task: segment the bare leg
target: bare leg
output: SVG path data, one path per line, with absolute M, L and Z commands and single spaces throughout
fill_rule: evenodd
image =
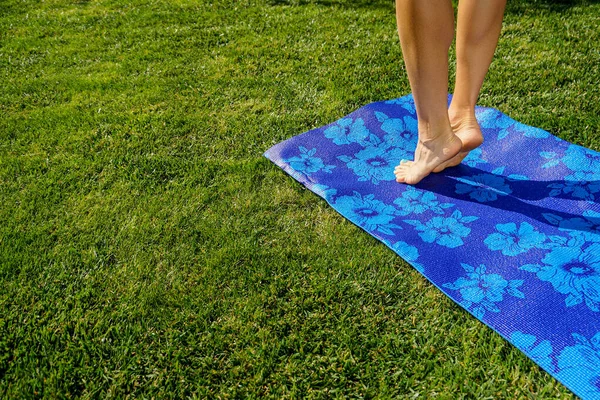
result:
M 448 83 L 448 51 L 454 35 L 454 16 L 450 0 L 396 0 L 396 13 L 399 35 L 408 76 L 415 102 L 418 119 L 418 143 L 415 153 L 414 162 L 402 163 L 395 168 L 396 181 L 411 184 L 416 184 L 441 164 L 451 159 L 460 152 L 462 144 L 459 139 L 452 131 L 448 115 L 447 101 Z
M 467 156 L 468 152 L 482 144 L 483 138 L 480 128 L 475 118 L 475 106 L 483 81 L 491 63 L 499 39 L 506 0 L 460 0 L 458 8 L 457 35 L 456 51 L 457 55 L 457 68 L 454 95 L 448 112 L 453 131 L 461 140 L 463 144 L 461 152 L 451 160 L 438 166 L 434 171 L 438 172 L 447 167 L 457 165 Z

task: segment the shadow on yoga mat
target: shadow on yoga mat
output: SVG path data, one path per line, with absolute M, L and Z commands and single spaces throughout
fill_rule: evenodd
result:
M 396 183 L 392 168 L 402 159 L 411 159 L 417 140 L 417 119 L 412 95 L 370 104 L 333 123 L 291 138 L 268 149 L 264 155 L 309 189 L 325 199 L 336 211 L 384 243 L 419 271 L 443 292 L 522 351 L 535 362 L 582 398 L 600 399 L 600 153 L 564 141 L 541 129 L 522 124 L 494 109 L 477 107 L 476 115 L 485 138 L 484 145 L 470 153 L 460 166 L 429 176 L 414 187 Z

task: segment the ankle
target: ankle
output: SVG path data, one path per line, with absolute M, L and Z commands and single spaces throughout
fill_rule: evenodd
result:
M 433 121 L 419 121 L 418 124 L 419 141 L 423 142 L 427 142 L 448 136 L 453 135 L 451 126 L 448 117 L 439 120 Z
M 465 114 L 474 113 L 476 102 L 473 102 L 472 99 L 466 99 L 464 95 L 462 96 L 455 94 L 452 99 L 448 108 L 449 110 L 458 114 Z
M 449 120 L 452 126 L 465 122 L 476 121 L 475 110 L 474 106 L 453 106 L 452 103 L 448 110 L 448 114 Z

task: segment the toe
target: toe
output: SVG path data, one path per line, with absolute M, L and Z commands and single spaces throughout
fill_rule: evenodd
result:
M 399 166 L 398 166 L 395 171 L 396 181 L 400 183 L 406 182 L 406 178 L 409 173 L 410 170 L 407 165 L 403 164 Z
M 395 170 L 399 170 L 397 169 L 410 166 L 415 163 L 412 161 L 403 160 L 400 164 L 395 167 Z

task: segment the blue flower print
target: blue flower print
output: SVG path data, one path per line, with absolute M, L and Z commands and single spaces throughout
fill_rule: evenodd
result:
M 494 174 L 484 173 L 465 178 L 460 177 L 456 179 L 463 183 L 456 184 L 455 191 L 458 194 L 469 194 L 469 197 L 481 203 L 489 202 L 497 200 L 499 196 L 506 196 L 513 192 L 503 177 Z
M 567 382 L 577 395 L 584 399 L 596 399 L 600 398 L 600 331 L 589 340 L 581 335 L 574 333 L 572 335 L 576 343 L 574 346 L 568 346 L 563 349 L 558 357 L 558 372 L 556 376 L 561 381 Z
M 434 243 L 450 248 L 455 248 L 464 244 L 462 239 L 470 235 L 471 229 L 463 224 L 475 221 L 479 217 L 471 216 L 463 216 L 459 210 L 455 210 L 450 217 L 437 216 L 432 218 L 424 224 L 420 221 L 416 220 L 405 220 L 405 222 L 415 227 L 416 230 L 420 232 L 419 235 L 424 242 L 429 243 Z
M 551 152 L 543 151 L 538 154 L 547 161 L 540 167 L 544 169 L 545 169 L 553 167 L 559 164 L 561 160 L 560 159 L 555 152 Z
M 444 210 L 453 206 L 455 204 L 447 203 L 440 203 L 432 192 L 424 191 L 415 188 L 409 185 L 399 198 L 395 199 L 394 202 L 398 207 L 398 211 L 399 215 L 404 216 L 408 215 L 412 213 L 417 214 L 421 214 L 429 210 L 430 210 L 437 214 L 444 214 Z
M 333 172 L 331 170 L 336 167 L 333 165 L 324 165 L 322 159 L 313 156 L 316 151 L 316 147 L 309 151 L 304 146 L 299 146 L 300 156 L 288 158 L 283 161 L 287 163 L 296 171 L 308 175 L 322 170 L 324 172 L 329 173 Z
M 567 242 L 565 246 L 555 247 L 542 259 L 544 265 L 530 264 L 524 265 L 519 268 L 529 272 L 535 272 L 538 278 L 543 281 L 550 282 L 557 292 L 567 295 L 565 303 L 568 308 L 584 302 L 591 311 L 600 311 L 600 243 L 593 243 L 583 250 L 583 236 L 574 236 Z
M 580 172 L 579 176 L 568 176 L 564 179 L 571 180 L 577 180 L 582 178 L 589 182 L 600 180 L 600 157 L 590 150 L 577 145 L 571 144 L 567 149 L 565 154 L 562 159 L 562 161 L 568 168 L 574 172 Z
M 444 283 L 443 287 L 453 290 L 458 290 L 462 297 L 461 304 L 472 311 L 477 318 L 482 318 L 486 311 L 495 312 L 501 312 L 496 304 L 502 301 L 505 294 L 520 298 L 525 298 L 524 294 L 517 289 L 523 284 L 523 280 L 506 280 L 501 275 L 492 273 L 487 274 L 485 265 L 481 264 L 478 268 L 462 263 L 462 266 L 466 273 L 466 277 L 460 277 L 453 283 Z
M 385 101 L 385 104 L 394 104 L 399 105 L 405 110 L 409 113 L 413 115 L 416 115 L 416 110 L 414 102 L 412 95 L 408 95 L 410 96 L 405 96 L 400 98 L 394 99 L 389 100 Z
M 312 185 L 311 190 L 318 195 L 328 200 L 332 199 L 332 197 L 336 195 L 337 191 L 336 189 L 323 184 L 316 184 Z
M 350 116 L 339 120 L 333 125 L 327 128 L 324 132 L 325 137 L 333 140 L 334 143 L 338 145 L 343 145 L 353 143 L 364 145 L 366 140 L 370 136 L 370 132 L 367 127 L 366 127 L 362 118 L 358 118 L 354 121 Z
M 533 226 L 526 222 L 522 222 L 518 229 L 516 223 L 499 224 L 495 225 L 498 232 L 490 235 L 483 241 L 489 249 L 493 251 L 501 250 L 503 255 L 510 256 L 515 256 L 528 251 L 533 248 L 538 247 L 546 240 L 546 235 L 535 230 Z
M 403 241 L 398 241 L 392 245 L 391 245 L 389 241 L 385 240 L 385 243 L 395 251 L 399 255 L 410 264 L 419 272 L 424 272 L 424 266 L 416 261 L 418 259 L 419 255 L 418 249 L 415 247 L 410 245 Z
M 600 243 L 600 234 L 590 232 L 586 231 L 579 231 L 575 230 L 569 232 L 570 238 L 566 240 L 563 238 L 561 242 L 561 245 L 566 242 L 567 243 L 580 243 L 581 245 L 586 244 L 596 243 Z M 556 247 L 560 247 L 558 246 L 550 246 L 547 248 Z
M 515 122 L 511 118 L 494 109 L 478 109 L 476 112 L 476 116 L 481 129 L 484 134 L 489 133 L 493 133 L 497 134 L 497 140 L 504 139 L 511 132 L 507 129 Z
M 600 236 L 600 213 L 592 210 L 587 210 L 583 212 L 582 217 L 564 218 L 554 214 L 548 213 L 544 213 L 542 214 L 545 219 L 552 224 L 558 226 L 559 230 L 566 232 L 578 232 L 589 233 L 585 236 Z M 588 239 L 592 242 L 596 240 Z
M 394 219 L 396 213 L 395 208 L 380 201 L 374 198 L 373 194 L 363 196 L 359 193 L 355 191 L 353 196 L 341 196 L 336 199 L 334 207 L 338 209 L 342 215 L 369 231 L 378 231 L 390 235 L 395 235 L 391 229 L 402 229 L 401 227 L 390 222 Z
M 591 173 L 587 173 L 581 171 L 577 171 L 567 177 L 575 180 L 567 180 L 563 183 L 554 183 L 547 186 L 547 187 L 552 189 L 549 194 L 551 196 L 557 196 L 562 193 L 569 194 L 574 198 L 591 201 L 595 201 L 596 193 L 600 192 L 600 179 L 598 180 L 587 181 L 586 179 L 590 177 Z
M 376 185 L 381 181 L 392 181 L 396 179 L 394 173 L 394 166 L 398 164 L 400 160 L 407 157 L 408 153 L 404 149 L 396 147 L 390 147 L 380 142 L 374 142 L 379 146 L 368 146 L 353 155 L 355 158 L 345 155 L 336 157 L 346 163 L 348 168 L 352 169 L 355 174 L 359 177 L 358 181 L 370 181 Z M 374 137 L 373 140 L 379 140 Z
M 544 139 L 550 136 L 549 132 L 539 128 L 531 126 L 526 125 L 516 121 L 510 121 L 514 123 L 508 128 L 510 133 L 514 133 L 521 134 L 526 137 L 530 138 L 539 139 Z
M 387 133 L 383 139 L 388 145 L 400 147 L 409 150 L 414 150 L 418 136 L 417 120 L 411 116 L 405 116 L 402 118 L 390 118 L 385 114 L 381 112 L 375 112 L 375 115 L 379 122 L 382 122 L 380 129 Z
M 564 156 L 559 160 L 572 171 L 572 174 L 565 176 L 565 183 L 556 183 L 548 185 L 548 188 L 554 189 L 550 191 L 550 196 L 557 196 L 563 193 L 570 194 L 573 198 L 591 201 L 596 200 L 596 193 L 600 193 L 600 158 L 590 150 L 577 145 L 571 144 L 567 149 Z M 553 166 L 559 161 L 554 153 L 550 152 L 541 152 L 541 156 L 551 160 L 543 166 L 544 168 L 548 165 Z M 551 154 L 555 157 L 550 158 Z
M 518 348 L 524 352 L 533 360 L 548 372 L 554 372 L 555 368 L 551 356 L 553 349 L 549 340 L 544 340 L 536 345 L 535 343 L 537 340 L 536 336 L 524 333 L 519 331 L 515 331 L 510 335 L 511 342 Z
M 479 164 L 483 164 L 487 162 L 483 159 L 482 152 L 481 148 L 477 148 L 475 149 L 470 151 L 467 156 L 463 159 L 463 163 L 471 167 L 476 167 L 478 163 Z

